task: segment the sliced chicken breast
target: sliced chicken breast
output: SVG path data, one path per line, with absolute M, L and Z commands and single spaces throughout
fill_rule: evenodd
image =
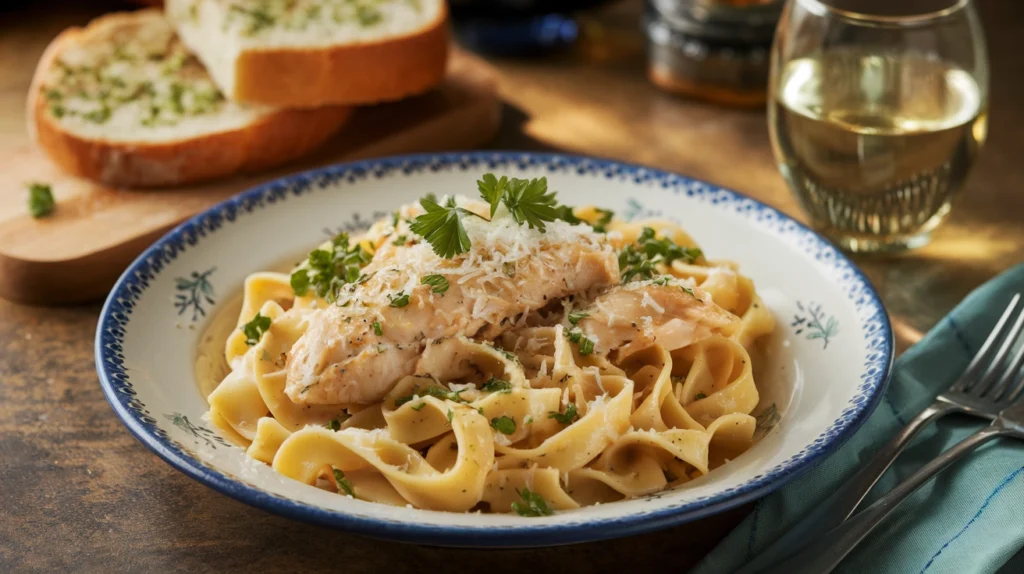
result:
M 481 225 L 467 218 L 466 228 L 474 244 L 470 252 L 448 260 L 438 258 L 427 245 L 413 241 L 398 246 L 387 240 L 363 272 L 367 278 L 362 284 L 351 285 L 339 302 L 313 313 L 309 328 L 289 353 L 286 394 L 297 404 L 368 404 L 381 400 L 402 376 L 414 374 L 416 361 L 427 341 L 456 335 L 481 336 L 490 340 L 520 322 L 529 313 L 561 298 L 603 288 L 620 280 L 615 252 L 605 237 L 582 225 L 573 226 L 561 221 L 551 222 L 546 233 L 520 227 L 509 218 Z M 444 276 L 447 289 L 421 282 L 428 275 Z
M 739 324 L 739 318 L 712 302 L 708 294 L 677 280 L 665 277 L 660 280 L 637 282 L 611 288 L 597 297 L 584 311 L 588 316 L 577 323 L 584 335 L 595 342 L 595 353 L 605 353 L 612 349 L 618 349 L 620 359 L 648 347 L 656 342 L 671 350 L 684 347 L 722 331 L 729 332 Z

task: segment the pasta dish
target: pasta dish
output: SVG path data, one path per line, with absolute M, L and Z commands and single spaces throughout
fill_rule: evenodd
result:
M 561 206 L 543 178 L 528 180 L 486 175 L 477 182 L 478 198 L 425 196 L 419 203 L 405 205 L 358 236 L 339 235 L 319 246 L 289 273 L 257 272 L 246 279 L 240 316 L 224 345 L 225 374 L 208 396 L 210 422 L 251 456 L 290 478 L 360 500 L 444 511 L 516 512 L 529 517 L 654 493 L 706 474 L 752 446 L 759 395 L 752 363 L 758 340 L 774 330 L 774 317 L 733 262 L 710 262 L 687 233 L 667 221 L 625 222 L 602 208 Z

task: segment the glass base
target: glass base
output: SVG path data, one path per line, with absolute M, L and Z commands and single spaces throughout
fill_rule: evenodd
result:
M 856 253 L 895 253 L 924 247 L 931 241 L 934 229 L 928 229 L 911 235 L 874 235 L 844 234 L 834 230 L 818 229 L 819 232 L 845 251 Z

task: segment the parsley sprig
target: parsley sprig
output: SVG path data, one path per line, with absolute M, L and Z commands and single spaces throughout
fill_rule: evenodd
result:
M 619 265 L 621 272 L 622 282 L 627 283 L 637 278 L 642 279 L 651 279 L 657 272 L 656 265 L 660 263 L 668 265 L 677 260 L 681 260 L 686 263 L 694 263 L 702 254 L 701 250 L 697 248 L 685 247 L 678 245 L 668 238 L 657 239 L 653 228 L 644 227 L 635 244 L 628 245 L 619 254 Z
M 524 487 L 521 491 L 517 489 L 517 493 L 523 501 L 516 501 L 511 503 L 511 509 L 521 516 L 534 517 L 551 515 L 553 512 L 548 505 L 542 496 Z
M 522 179 L 503 176 L 499 178 L 488 172 L 476 182 L 481 197 L 490 206 L 489 217 L 493 218 L 499 206 L 503 204 L 517 223 L 546 232 L 546 223 L 562 219 L 574 224 L 580 222 L 568 207 L 558 205 L 555 191 L 549 191 L 546 178 Z M 475 216 L 488 220 L 471 211 L 457 206 L 453 197 L 449 197 L 442 206 L 432 194 L 419 201 L 426 211 L 411 222 L 410 229 L 430 243 L 435 253 L 441 257 L 449 259 L 457 255 L 468 252 L 471 242 L 462 223 L 465 216 Z
M 462 217 L 478 215 L 464 208 L 456 206 L 454 197 L 449 197 L 444 205 L 440 205 L 434 196 L 430 195 L 419 201 L 426 213 L 417 216 L 410 224 L 411 231 L 423 237 L 432 247 L 435 253 L 440 257 L 449 259 L 459 254 L 467 252 L 471 246 L 470 240 L 463 224 Z
M 304 296 L 312 289 L 318 296 L 334 301 L 343 285 L 357 282 L 360 277 L 360 270 L 371 260 L 371 255 L 360 244 L 350 245 L 349 234 L 341 233 L 332 239 L 330 246 L 325 249 L 316 249 L 311 252 L 306 260 L 291 273 L 290 283 L 297 296 Z

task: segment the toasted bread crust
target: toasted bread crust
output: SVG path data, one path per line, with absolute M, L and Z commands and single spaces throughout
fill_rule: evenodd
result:
M 232 98 L 240 102 L 255 103 L 281 107 L 308 108 L 329 105 L 349 105 L 370 104 L 400 99 L 425 92 L 439 84 L 445 75 L 449 46 L 447 3 L 442 3 L 436 19 L 410 35 L 384 38 L 377 42 L 341 45 L 323 48 L 303 48 L 242 51 L 235 67 L 236 81 Z
M 88 29 L 70 28 L 56 37 L 46 49 L 36 70 L 28 98 L 29 131 L 39 145 L 58 166 L 72 174 L 111 185 L 130 187 L 152 187 L 177 185 L 220 177 L 241 172 L 252 172 L 270 168 L 300 157 L 320 145 L 338 130 L 351 114 L 352 108 L 339 106 L 308 110 L 277 110 L 241 128 L 206 134 L 192 138 L 159 143 L 114 141 L 86 138 L 65 130 L 49 112 L 41 91 L 47 71 L 64 49 L 78 41 Z M 102 16 L 89 25 L 113 19 L 131 20 L 133 13 Z

